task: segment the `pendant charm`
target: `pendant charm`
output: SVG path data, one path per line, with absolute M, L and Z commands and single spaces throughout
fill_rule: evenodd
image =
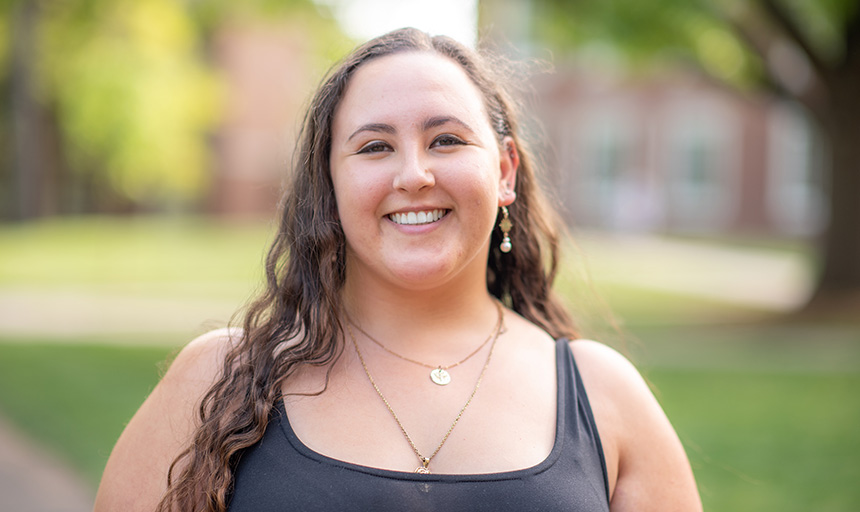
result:
M 417 468 L 413 473 L 422 474 L 430 474 L 430 471 L 428 467 L 430 462 L 430 459 L 423 457 L 418 454 L 422 464 L 422 466 Z
M 451 380 L 450 374 L 443 368 L 440 367 L 435 369 L 430 372 L 430 377 L 433 382 L 438 385 L 443 386 L 449 384 Z

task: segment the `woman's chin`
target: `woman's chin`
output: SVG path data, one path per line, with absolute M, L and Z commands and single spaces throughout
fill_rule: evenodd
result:
M 396 250 L 376 251 L 375 256 L 368 254 L 360 255 L 353 253 L 347 255 L 353 257 L 352 264 L 347 263 L 347 278 L 353 277 L 360 287 L 373 286 L 372 281 L 377 281 L 385 287 L 416 291 L 438 289 L 464 278 L 472 279 L 471 274 L 485 280 L 486 269 L 479 259 L 481 251 L 477 251 L 473 254 L 456 247 L 437 247 L 400 247 Z M 484 262 L 487 254 L 483 253 Z
M 416 262 L 398 263 L 398 265 L 389 267 L 389 271 L 393 282 L 407 288 L 415 290 L 434 288 L 450 280 L 453 272 L 450 266 L 444 265 L 437 261 L 420 261 Z

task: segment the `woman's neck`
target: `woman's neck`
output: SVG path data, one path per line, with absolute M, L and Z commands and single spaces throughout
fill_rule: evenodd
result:
M 399 289 L 361 281 L 348 279 L 343 291 L 343 303 L 348 320 L 390 348 L 396 348 L 413 353 L 456 354 L 463 350 L 463 346 L 477 342 L 486 337 L 498 320 L 498 310 L 484 283 L 479 286 L 448 286 L 444 288 L 420 291 Z

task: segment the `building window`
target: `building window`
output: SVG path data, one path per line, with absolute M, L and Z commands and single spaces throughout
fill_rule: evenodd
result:
M 809 236 L 819 233 L 827 221 L 822 171 L 827 162 L 820 139 L 808 117 L 800 107 L 793 104 L 783 103 L 772 109 L 768 119 L 768 158 L 766 202 L 768 215 L 777 230 L 785 234 Z
M 623 115 L 617 112 L 595 112 L 581 127 L 579 137 L 581 154 L 578 159 L 581 165 L 581 180 L 578 186 L 577 195 L 581 211 L 591 224 L 596 226 L 621 229 L 630 228 L 628 216 L 632 206 L 629 202 L 631 186 L 635 188 L 634 148 L 636 140 L 629 115 Z
M 729 229 L 740 201 L 738 185 L 740 147 L 734 136 L 739 130 L 735 119 L 727 110 L 705 100 L 685 102 L 675 108 L 668 118 L 668 142 L 665 147 L 667 208 L 669 227 L 677 230 L 711 232 Z

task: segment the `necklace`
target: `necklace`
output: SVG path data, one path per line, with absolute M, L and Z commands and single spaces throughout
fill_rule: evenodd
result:
M 503 324 L 503 315 L 501 303 L 495 302 L 498 309 L 498 320 L 491 333 L 474 351 L 461 360 L 453 364 L 447 365 L 433 365 L 421 362 L 407 357 L 397 353 L 387 347 L 369 334 L 356 324 L 347 316 L 348 323 L 352 324 L 356 329 L 375 344 L 387 352 L 403 360 L 431 369 L 430 376 L 431 381 L 440 386 L 445 386 L 451 382 L 451 376 L 448 370 L 458 366 L 468 360 L 475 355 L 493 339 L 500 334 L 505 332 Z
M 419 460 L 421 464 L 414 472 L 424 474 L 430 474 L 429 466 L 430 462 L 438 453 L 447 440 L 477 392 L 491 359 L 498 337 L 502 333 L 503 315 L 503 309 L 499 306 L 500 317 L 494 332 L 490 337 L 492 341 L 486 361 L 479 375 L 473 390 L 466 402 L 462 407 L 437 447 L 429 457 L 422 455 L 390 404 L 383 394 L 373 378 L 364 360 L 354 335 L 350 326 L 350 322 L 346 322 L 346 327 L 361 364 L 371 384 L 386 406 Z

